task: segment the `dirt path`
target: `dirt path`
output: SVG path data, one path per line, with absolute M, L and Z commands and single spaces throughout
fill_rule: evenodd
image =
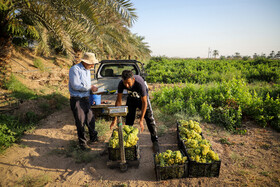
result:
M 153 154 L 151 146 L 150 135 L 146 129 L 144 133 L 140 134 L 140 146 L 141 160 L 139 168 L 129 168 L 127 172 L 123 173 L 116 169 L 108 169 L 106 165 L 107 159 L 108 161 L 107 155 L 103 156 L 98 156 L 104 149 L 104 142 L 98 143 L 92 146 L 92 154 L 96 154 L 96 158 L 93 163 L 85 164 L 77 164 L 73 158 L 68 158 L 63 156 L 50 154 L 54 149 L 59 149 L 68 146 L 70 140 L 76 140 L 76 131 L 72 114 L 69 108 L 65 108 L 63 111 L 54 113 L 46 119 L 42 120 L 38 129 L 31 133 L 25 135 L 22 139 L 21 143 L 8 149 L 5 154 L 0 157 L 0 182 L 1 186 L 13 186 L 19 183 L 28 177 L 41 176 L 48 176 L 50 179 L 46 186 L 80 186 L 88 184 L 95 186 L 106 186 L 126 184 L 130 186 L 144 186 L 156 184 L 155 179 L 155 175 L 153 163 Z M 169 146 L 176 146 L 175 137 L 173 144 L 169 144 Z
M 110 169 L 106 167 L 107 157 L 98 155 L 103 151 L 105 143 L 100 142 L 92 146 L 91 153 L 96 155 L 95 160 L 87 164 L 77 164 L 73 158 L 57 154 L 50 154 L 53 150 L 63 148 L 68 146 L 71 140 L 76 140 L 76 131 L 72 114 L 68 107 L 63 110 L 55 113 L 40 122 L 40 126 L 35 131 L 24 136 L 21 143 L 8 149 L 5 154 L 0 156 L 0 186 L 15 186 L 20 184 L 29 177 L 43 176 L 48 178 L 45 186 L 116 186 L 120 185 L 135 186 L 238 186 L 243 185 L 278 186 L 280 173 L 279 169 L 280 163 L 279 154 L 280 150 L 279 145 L 279 134 L 273 131 L 263 129 L 253 126 L 249 127 L 249 135 L 245 136 L 237 135 L 232 135 L 221 129 L 205 124 L 203 126 L 206 138 L 210 140 L 214 148 L 219 154 L 222 160 L 222 164 L 219 178 L 196 178 L 176 179 L 164 181 L 156 181 L 156 177 L 154 171 L 152 145 L 147 128 L 140 136 L 140 151 L 141 157 L 139 169 L 129 168 L 127 172 L 122 173 L 117 169 Z M 176 150 L 177 146 L 175 128 L 160 138 L 161 150 L 171 149 Z M 220 137 L 225 137 L 234 144 L 231 146 L 219 143 Z

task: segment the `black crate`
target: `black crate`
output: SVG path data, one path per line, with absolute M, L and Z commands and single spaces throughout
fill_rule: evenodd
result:
M 131 147 L 129 147 L 125 148 L 125 158 L 128 162 L 129 161 L 139 160 L 140 156 L 139 145 L 137 141 L 137 144 L 135 146 Z M 109 160 L 114 161 L 120 160 L 121 159 L 120 154 L 120 148 L 116 148 L 108 147 L 108 152 Z
M 182 145 L 183 141 L 180 137 L 180 133 L 179 128 L 181 125 L 178 120 L 177 123 L 177 137 L 178 147 L 181 151 L 183 149 Z
M 184 164 L 179 165 L 169 166 L 162 167 L 158 164 L 156 164 L 155 157 L 155 153 L 154 156 L 154 163 L 155 167 L 156 179 L 157 181 L 169 179 L 180 178 L 184 178 L 188 177 L 188 164 L 187 160 Z
M 199 163 L 191 159 L 187 152 L 186 146 L 185 145 L 183 141 L 182 144 L 183 148 L 182 150 L 185 155 L 187 155 L 188 159 L 188 177 L 219 177 L 221 162 L 221 160 L 217 161 L 214 161 L 210 163 Z

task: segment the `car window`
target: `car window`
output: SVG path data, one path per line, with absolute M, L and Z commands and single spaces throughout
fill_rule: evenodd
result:
M 104 65 L 103 65 L 101 70 L 100 73 L 102 77 L 116 77 L 121 76 L 122 72 L 125 70 L 130 70 L 136 75 L 138 75 L 139 74 L 137 69 L 136 69 L 135 65 L 131 64 L 106 64 Z

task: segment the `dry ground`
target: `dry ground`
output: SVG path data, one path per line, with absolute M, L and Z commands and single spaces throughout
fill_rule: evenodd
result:
M 143 187 L 146 186 L 280 186 L 280 134 L 268 128 L 264 129 L 257 126 L 250 122 L 246 122 L 248 133 L 245 135 L 234 135 L 215 125 L 203 123 L 201 125 L 205 136 L 212 144 L 213 148 L 219 155 L 222 161 L 219 178 L 192 178 L 176 179 L 161 181 L 156 181 L 153 159 L 152 145 L 147 127 L 139 136 L 141 160 L 139 168 L 129 168 L 127 172 L 122 173 L 117 169 L 111 169 L 107 168 L 108 155 L 100 156 L 111 132 L 109 130 L 99 143 L 92 145 L 92 149 L 89 153 L 94 157 L 94 161 L 87 163 L 76 163 L 74 158 L 55 153 L 56 150 L 60 150 L 69 147 L 70 142 L 77 139 L 76 130 L 73 117 L 70 108 L 66 106 L 63 110 L 54 113 L 39 122 L 37 129 L 24 135 L 21 142 L 11 147 L 2 155 L 0 155 L 0 186 L 36 186 L 44 184 L 44 186 L 139 186 Z M 176 127 L 176 123 L 174 120 L 174 125 L 164 134 L 160 138 L 161 151 L 168 149 L 177 150 Z M 46 93 L 52 90 L 32 79 L 30 73 L 19 75 L 25 83 L 31 85 L 36 89 L 44 89 Z M 32 57 L 21 56 L 16 58 L 25 67 L 31 63 Z M 18 111 L 31 110 L 34 104 L 26 102 L 21 105 Z M 67 83 L 63 82 L 61 77 L 58 88 L 62 91 L 67 90 Z M 61 69 L 54 78 L 67 76 L 67 70 Z M 48 76 L 41 76 L 39 79 L 43 80 L 52 78 Z M 225 139 L 230 145 L 221 143 L 220 139 Z M 164 124 L 160 120 L 156 118 L 159 126 Z M 110 121 L 105 121 L 103 125 L 109 125 Z M 29 69 L 35 68 L 30 65 Z

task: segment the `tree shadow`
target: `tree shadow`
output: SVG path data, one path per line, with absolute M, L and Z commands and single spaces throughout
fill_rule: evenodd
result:
M 152 147 L 152 143 L 149 131 L 146 128 L 143 133 L 139 133 L 140 161 L 139 168 L 131 167 L 129 165 L 127 172 L 121 172 L 119 168 L 110 169 L 107 165 L 109 159 L 108 155 L 101 156 L 100 154 L 106 149 L 105 142 L 98 142 L 91 146 L 92 150 L 87 153 L 95 158 L 89 163 L 77 163 L 75 159 L 64 152 L 69 146 L 70 142 L 74 140 L 77 141 L 76 127 L 75 127 L 70 108 L 67 108 L 68 111 L 64 111 L 63 115 L 60 114 L 48 117 L 52 124 L 46 124 L 43 126 L 37 128 L 35 133 L 25 135 L 22 139 L 21 145 L 34 149 L 29 150 L 29 155 L 24 157 L 23 160 L 27 160 L 26 164 L 20 166 L 15 164 L 16 167 L 22 167 L 22 169 L 31 169 L 41 171 L 58 171 L 62 174 L 55 174 L 59 176 L 59 180 L 67 180 L 67 176 L 75 175 L 83 170 L 86 175 L 92 176 L 92 180 L 106 180 L 120 182 L 125 182 L 133 180 L 151 181 L 155 181 L 156 179 L 154 163 L 154 155 Z M 176 131 L 171 131 L 159 138 L 160 149 L 161 153 L 167 149 L 178 150 L 176 142 Z M 57 123 L 53 118 L 61 120 Z M 49 123 L 47 118 L 43 123 Z M 74 125 L 72 126 L 65 128 L 67 125 Z M 2 163 L 2 164 L 10 165 L 7 163 Z M 45 131 L 47 132 L 40 133 L 40 132 Z
M 37 153 L 31 154 L 25 158 L 32 167 L 39 168 L 45 170 L 54 170 L 67 171 L 67 176 L 77 172 L 74 171 L 79 171 L 83 170 L 95 180 L 104 180 L 117 181 L 124 182 L 128 180 L 133 180 L 154 181 L 156 178 L 154 168 L 154 154 L 152 148 L 152 144 L 149 133 L 143 133 L 139 135 L 140 153 L 140 164 L 138 168 L 136 167 L 128 166 L 128 169 L 125 173 L 121 172 L 119 168 L 110 169 L 107 165 L 107 163 L 109 160 L 109 155 L 100 156 L 100 154 L 106 149 L 105 142 L 99 142 L 94 144 L 91 151 L 88 151 L 90 155 L 94 156 L 94 159 L 89 163 L 77 163 L 73 157 L 67 157 L 67 155 L 58 153 L 52 154 L 52 150 L 62 150 L 67 149 L 70 141 L 58 138 L 52 138 L 45 136 L 32 134 L 28 135 L 28 141 L 24 137 L 21 144 L 24 146 L 35 148 L 34 151 Z

